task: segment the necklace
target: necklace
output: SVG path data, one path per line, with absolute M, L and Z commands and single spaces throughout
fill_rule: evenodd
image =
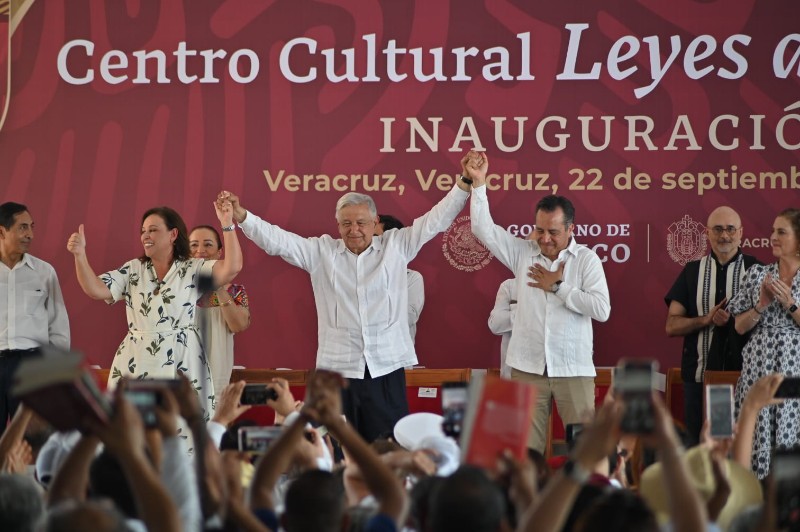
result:
M 156 273 L 152 262 L 148 262 L 148 270 L 150 271 L 152 278 L 152 282 L 154 282 L 156 286 L 152 293 L 155 295 L 159 295 L 161 287 L 165 285 L 166 281 L 164 280 L 159 280 Z

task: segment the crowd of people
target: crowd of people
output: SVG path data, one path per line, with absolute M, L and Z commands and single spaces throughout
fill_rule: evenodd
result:
M 650 401 L 651 429 L 647 434 L 623 434 L 620 428 L 626 399 L 611 392 L 596 413 L 592 322 L 608 320 L 612 307 L 601 259 L 574 237 L 576 209 L 566 196 L 544 196 L 535 206 L 535 231 L 528 240 L 517 239 L 492 221 L 486 184 L 489 161 L 485 152 L 469 151 L 461 160 L 461 176 L 448 194 L 409 226 L 378 212 L 372 197 L 354 192 L 340 197 L 334 213 L 340 236 L 302 237 L 248 212 L 234 192 L 221 191 L 213 204 L 222 235 L 213 226 L 196 226 L 190 233 L 177 211 L 165 206 L 148 210 L 141 219 L 142 256 L 98 276 L 88 261 L 84 226 L 69 237 L 67 247 L 74 256 L 77 281 L 90 299 L 125 303 L 128 330 L 113 360 L 108 382 L 115 408 L 107 426 L 87 421 L 76 434 L 50 436 L 34 414 L 11 394 L 13 372 L 41 344 L 69 347 L 69 323 L 54 269 L 29 253 L 34 221 L 26 206 L 11 202 L 0 205 L 0 290 L 6 291 L 8 304 L 0 304 L 0 461 L 0 530 L 80 530 L 86 527 L 113 530 L 474 530 L 686 530 L 777 530 L 799 514 L 787 517 L 772 463 L 775 453 L 789 453 L 800 444 L 800 400 L 774 398 L 783 378 L 798 376 L 800 352 L 800 209 L 785 209 L 775 218 L 771 239 L 775 261 L 767 266 L 740 252 L 743 227 L 737 212 L 726 206 L 710 212 L 706 232 L 712 253 L 686 266 L 667 295 L 666 334 L 685 337 L 681 363 L 685 394 L 685 442 L 656 392 Z M 421 275 L 407 267 L 425 243 L 450 226 L 469 200 L 472 232 L 514 275 L 501 286 L 488 326 L 504 338 L 503 375 L 533 384 L 538 389 L 527 438 L 531 461 L 500 454 L 496 469 L 486 470 L 463 464 L 454 471 L 440 467 L 454 447 L 446 442 L 429 448 L 403 449 L 389 437 L 396 423 L 409 414 L 404 369 L 416 364 L 415 326 L 425 300 Z M 234 281 L 244 262 L 236 227 L 259 248 L 309 273 L 317 308 L 318 352 L 303 402 L 293 397 L 285 380 L 269 383 L 275 398 L 267 400 L 283 429 L 267 449 L 248 449 L 236 420 L 248 407 L 240 403 L 244 382 L 229 384 L 233 362 L 233 336 L 251 324 L 247 291 Z M 741 369 L 735 402 L 737 425 L 733 438 L 713 439 L 702 429 L 703 373 L 715 369 Z M 552 472 L 543 457 L 552 400 L 565 423 L 585 425 L 565 463 Z M 131 379 L 177 378 L 178 386 L 160 388 L 156 427 L 147 427 L 124 393 Z

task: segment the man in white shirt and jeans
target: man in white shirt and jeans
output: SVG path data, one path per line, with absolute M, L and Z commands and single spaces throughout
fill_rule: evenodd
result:
M 408 414 L 404 368 L 417 364 L 417 357 L 409 331 L 407 265 L 417 254 L 423 245 L 448 227 L 463 208 L 469 195 L 469 185 L 460 179 L 454 188 L 426 214 L 416 219 L 411 226 L 377 235 L 378 216 L 374 201 L 365 194 L 347 193 L 337 201 L 335 215 L 341 239 L 327 235 L 305 238 L 268 223 L 242 207 L 234 194 L 229 197 L 234 207 L 234 218 L 245 235 L 270 255 L 276 255 L 309 273 L 315 298 L 318 322 L 318 346 L 316 366 L 340 373 L 350 381 L 343 393 L 343 409 L 348 420 L 368 442 L 391 431 L 396 421 Z
M 4 431 L 8 420 L 16 411 L 19 401 L 11 395 L 13 375 L 20 362 L 24 357 L 33 355 L 39 346 L 49 344 L 68 350 L 70 343 L 69 322 L 56 272 L 51 265 L 29 254 L 28 250 L 33 239 L 34 222 L 26 206 L 18 203 L 7 202 L 0 205 L 0 435 Z
M 470 215 L 473 234 L 516 276 L 517 306 L 506 361 L 511 368 L 511 377 L 533 383 L 538 389 L 528 446 L 543 453 L 546 445 L 546 429 L 551 407 L 551 397 L 555 398 L 559 413 L 564 423 L 582 423 L 584 413 L 594 411 L 594 379 L 592 319 L 603 322 L 608 319 L 610 312 L 609 293 L 601 261 L 593 251 L 577 243 L 573 235 L 574 223 L 574 207 L 567 198 L 553 195 L 542 198 L 536 206 L 534 238 L 529 240 L 518 239 L 494 223 L 490 215 L 485 183 L 488 161 L 484 153 L 471 152 L 462 164 L 465 175 L 474 181 Z

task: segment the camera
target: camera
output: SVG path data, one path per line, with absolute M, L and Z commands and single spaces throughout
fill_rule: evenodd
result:
M 793 450 L 786 450 L 776 451 L 772 458 L 771 468 L 775 485 L 776 495 L 778 530 L 800 530 L 800 449 Z
M 127 382 L 124 394 L 127 400 L 136 406 L 142 418 L 146 428 L 152 428 L 157 426 L 156 408 L 163 405 L 163 400 L 162 391 L 166 389 L 175 390 L 179 387 L 181 383 L 178 379 L 143 379 L 141 380 L 132 380 Z
M 647 359 L 636 360 L 628 359 L 622 359 L 614 372 L 614 393 L 624 401 L 625 409 L 620 425 L 621 431 L 631 434 L 647 434 L 652 433 L 655 427 L 655 422 L 652 399 L 655 374 L 659 365 L 655 360 Z
M 468 392 L 466 383 L 462 382 L 444 382 L 442 385 L 442 410 L 443 414 L 442 429 L 445 435 L 458 440 L 460 436 L 463 426 L 465 412 L 468 400 Z
M 281 427 L 271 426 L 248 426 L 239 428 L 238 435 L 238 450 L 255 454 L 263 454 L 274 440 L 278 438 L 282 431 Z
M 776 391 L 774 397 L 777 398 L 800 398 L 800 377 L 785 377 Z
M 734 415 L 733 400 L 733 386 L 729 384 L 722 384 L 718 385 L 708 385 L 705 390 L 706 394 L 705 400 L 706 404 L 706 417 L 709 424 L 710 436 L 713 438 L 729 438 L 733 436 Z
M 277 392 L 271 388 L 267 388 L 265 384 L 246 384 L 242 394 L 240 404 L 245 405 L 265 405 L 268 400 L 277 400 L 278 396 Z
M 152 428 L 157 426 L 156 408 L 162 405 L 162 397 L 158 391 L 154 389 L 148 390 L 143 389 L 137 390 L 131 390 L 129 389 L 124 392 L 125 398 L 135 406 L 139 412 L 146 428 Z

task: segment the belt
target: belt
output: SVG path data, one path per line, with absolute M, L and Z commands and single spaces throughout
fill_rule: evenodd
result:
M 38 348 L 31 348 L 29 349 L 14 349 L 0 350 L 0 358 L 33 353 L 40 351 Z

